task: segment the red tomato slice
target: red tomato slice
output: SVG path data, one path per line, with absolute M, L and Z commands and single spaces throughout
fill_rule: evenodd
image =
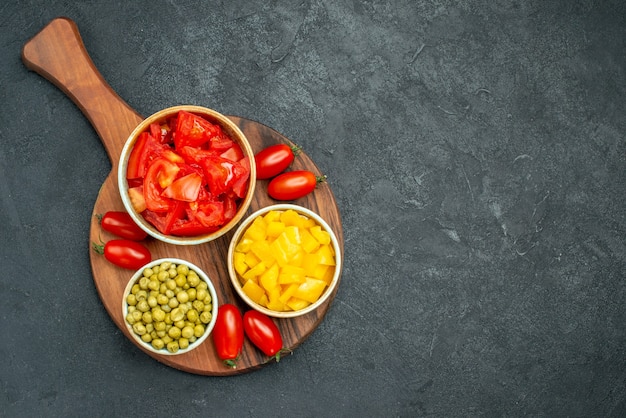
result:
M 170 210 L 173 204 L 171 199 L 162 196 L 163 189 L 172 184 L 180 168 L 175 164 L 163 158 L 157 158 L 150 166 L 144 179 L 144 196 L 147 209 L 157 212 L 164 212 Z
M 234 141 L 227 136 L 222 130 L 220 126 L 216 126 L 219 128 L 219 133 L 211 139 L 210 145 L 210 149 L 224 151 L 234 146 Z
M 224 209 L 224 222 L 226 223 L 230 221 L 230 220 L 234 218 L 237 212 L 237 204 L 235 198 L 227 195 L 225 195 L 223 199 Z
M 202 226 L 209 227 L 218 227 L 224 224 L 224 203 L 220 201 L 207 201 L 199 203 L 198 202 L 197 209 L 190 218 L 199 221 Z
M 233 141 L 230 142 L 232 142 L 232 146 L 221 154 L 220 153 L 220 157 L 233 161 L 240 161 L 243 157 L 244 159 L 244 154 L 240 146 L 240 145 Z
M 138 137 L 133 147 L 129 156 L 127 167 L 126 178 L 129 179 L 135 179 L 143 177 L 146 171 L 142 172 L 145 167 L 143 167 L 140 161 L 143 155 L 144 150 L 149 134 L 146 132 L 142 132 Z
M 163 191 L 162 196 L 181 201 L 192 202 L 198 198 L 199 192 L 202 185 L 202 177 L 197 173 L 193 172 L 175 180 Z
M 186 111 L 181 110 L 178 115 L 174 136 L 174 143 L 177 150 L 184 146 L 201 147 L 207 144 L 213 138 L 217 136 L 221 133 L 221 128 L 217 125 L 211 123 L 205 119 L 199 116 Z
M 250 175 L 250 161 L 248 157 L 245 157 L 238 162 L 235 166 L 235 178 L 232 185 L 232 189 L 236 196 L 240 198 L 244 198 L 246 194 L 248 187 L 248 183 Z

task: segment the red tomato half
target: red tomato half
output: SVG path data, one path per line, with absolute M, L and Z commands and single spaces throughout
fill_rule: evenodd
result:
M 224 304 L 219 307 L 216 322 L 211 334 L 217 351 L 218 356 L 224 363 L 227 367 L 235 368 L 237 359 L 240 354 L 243 344 L 244 337 L 243 322 L 241 314 L 238 308 L 231 304 Z
M 246 335 L 254 345 L 262 351 L 266 355 L 270 357 L 275 357 L 277 362 L 280 360 L 280 355 L 283 348 L 283 342 L 282 337 L 278 328 L 271 318 L 264 314 L 254 310 L 248 310 L 243 317 L 244 330 Z
M 266 179 L 271 178 L 279 174 L 289 167 L 289 166 L 293 161 L 295 156 L 299 154 L 300 148 L 296 147 L 292 147 L 286 144 L 277 144 L 265 148 L 255 155 L 255 161 L 257 172 L 256 179 Z
M 104 254 L 105 258 L 110 262 L 120 267 L 133 270 L 137 270 L 152 260 L 150 251 L 146 247 L 135 241 L 123 239 L 116 239 L 109 241 L 103 245 L 93 244 L 94 250 L 100 254 Z
M 292 171 L 281 174 L 271 180 L 268 186 L 268 193 L 273 199 L 280 200 L 294 200 L 305 196 L 313 191 L 317 184 L 325 181 L 325 176 L 318 177 L 312 172 L 304 170 L 300 170 L 298 171 Z
M 101 219 L 100 224 L 103 229 L 116 235 L 122 238 L 134 241 L 141 241 L 147 237 L 147 233 L 138 226 L 127 212 L 117 211 L 108 211 Z

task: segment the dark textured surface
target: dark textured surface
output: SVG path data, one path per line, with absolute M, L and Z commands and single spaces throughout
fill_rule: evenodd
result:
M 626 197 L 626 7 L 622 1 L 402 1 L 204 2 L 194 1 L 81 2 L 31 0 L 1 6 L 0 223 L 2 274 L 0 278 L 0 416 L 119 416 L 123 415 L 240 416 L 312 417 L 317 416 L 624 416 L 626 412 Z M 58 89 L 24 67 L 19 56 L 23 44 L 53 18 L 62 15 L 75 19 L 91 57 L 107 81 L 133 108 L 145 115 L 173 104 L 192 103 L 266 123 L 302 146 L 329 178 L 343 216 L 346 260 L 342 283 L 328 316 L 307 341 L 282 362 L 242 376 L 221 378 L 190 375 L 162 365 L 140 352 L 117 330 L 100 303 L 90 275 L 88 231 L 90 212 L 110 165 L 97 135 L 75 105 Z

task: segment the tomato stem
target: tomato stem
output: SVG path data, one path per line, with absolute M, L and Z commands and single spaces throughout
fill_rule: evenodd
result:
M 325 183 L 327 179 L 327 176 L 325 175 L 321 175 L 323 176 L 316 176 L 316 182 L 317 184 L 321 183 Z
M 92 244 L 93 249 L 99 254 L 101 255 L 104 254 L 104 244 L 98 244 L 94 242 Z
M 233 369 L 237 367 L 237 365 L 235 361 L 236 359 L 235 360 L 231 359 L 226 359 L 228 360 L 223 360 L 224 365 L 230 368 L 234 368 Z
M 290 147 L 295 158 L 296 157 L 300 154 L 301 150 L 302 152 L 302 147 L 299 146 L 295 144 L 291 145 L 290 146 Z

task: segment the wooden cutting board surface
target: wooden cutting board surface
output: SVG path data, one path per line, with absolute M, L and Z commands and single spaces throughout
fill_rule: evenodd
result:
M 84 46 L 76 24 L 68 18 L 56 18 L 23 46 L 22 59 L 27 67 L 49 80 L 71 98 L 92 124 L 103 143 L 112 164 L 112 169 L 99 192 L 93 211 L 90 228 L 90 240 L 85 247 L 89 251 L 94 283 L 104 306 L 114 322 L 133 344 L 157 360 L 176 369 L 202 375 L 231 375 L 251 371 L 267 364 L 268 359 L 246 339 L 236 370 L 227 367 L 218 359 L 211 337 L 190 353 L 174 356 L 158 355 L 143 349 L 128 334 L 122 314 L 122 293 L 133 272 L 114 266 L 91 249 L 91 243 L 116 238 L 100 228 L 97 215 L 113 210 L 124 210 L 117 186 L 117 170 L 119 157 L 124 144 L 132 130 L 144 119 L 114 92 L 95 67 Z M 228 248 L 233 231 L 215 241 L 197 246 L 176 246 L 149 239 L 145 243 L 154 258 L 173 257 L 188 260 L 203 269 L 215 284 L 219 303 L 232 303 L 240 307 L 242 313 L 248 309 L 231 287 L 226 260 Z M 328 301 L 316 310 L 299 318 L 285 319 L 274 319 L 282 334 L 285 347 L 292 351 L 312 333 L 325 316 L 335 296 L 338 285 Z M 333 193 L 328 184 L 320 184 L 315 192 L 292 203 L 306 207 L 317 213 L 333 228 L 343 254 L 344 241 L 340 215 Z M 260 123 L 239 117 L 228 116 L 246 135 L 255 153 L 267 146 L 278 143 L 292 144 L 290 140 L 274 130 Z M 255 195 L 248 213 L 275 203 L 267 194 L 267 180 L 258 180 Z M 311 159 L 303 151 L 294 162 L 291 169 L 308 169 L 318 175 L 322 174 Z

